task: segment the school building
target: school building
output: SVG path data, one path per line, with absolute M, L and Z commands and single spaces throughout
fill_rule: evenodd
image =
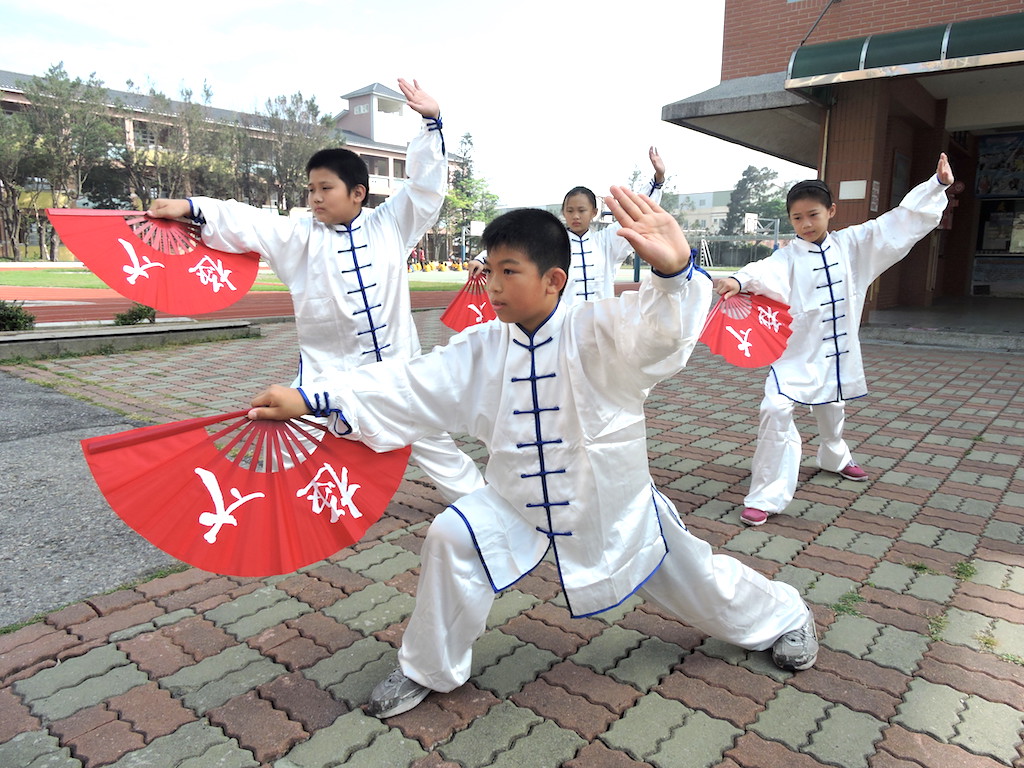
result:
M 726 0 L 721 84 L 709 90 L 663 106 L 662 117 L 666 121 L 800 164 L 829 184 L 837 199 L 836 229 L 877 216 L 897 204 L 907 190 L 933 173 L 939 152 L 947 152 L 957 180 L 949 190 L 950 204 L 938 229 L 919 243 L 905 260 L 885 273 L 872 288 L 866 309 L 930 305 L 938 298 L 971 296 L 1024 298 L 1024 87 L 1024 0 Z
M 404 95 L 379 83 L 373 83 L 339 97 L 347 101 L 347 107 L 332 117 L 333 125 L 344 139 L 344 146 L 362 157 L 369 167 L 368 207 L 375 207 L 400 189 L 406 182 L 406 152 L 408 141 L 419 129 L 421 118 L 415 111 L 407 108 Z M 123 127 L 125 143 L 131 147 L 148 147 L 159 152 L 162 130 L 174 121 L 186 106 L 183 102 L 158 100 L 144 94 L 108 89 L 106 107 L 111 120 Z M 241 126 L 254 138 L 268 137 L 267 119 L 260 115 L 233 111 L 205 105 L 200 107 L 209 128 Z M 32 75 L 0 70 L 0 110 L 11 113 L 28 107 L 24 84 L 32 80 Z M 266 200 L 244 200 L 250 204 L 276 207 L 278 202 L 275 189 L 269 189 Z M 452 174 L 464 160 L 451 151 L 454 147 L 448 142 L 449 169 Z

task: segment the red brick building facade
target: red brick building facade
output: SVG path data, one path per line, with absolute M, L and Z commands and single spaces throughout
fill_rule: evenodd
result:
M 885 274 L 876 285 L 868 307 L 929 305 L 938 297 L 972 294 L 1024 297 L 1024 0 L 726 0 L 721 85 L 663 108 L 663 119 L 808 166 L 808 177 L 824 178 L 838 197 L 837 228 L 868 219 L 896 205 L 906 190 L 933 172 L 939 151 L 948 153 L 958 179 L 954 200 L 940 229 L 922 241 L 905 261 Z

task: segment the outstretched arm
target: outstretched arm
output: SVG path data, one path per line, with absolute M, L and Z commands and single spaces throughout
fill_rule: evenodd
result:
M 437 101 L 419 87 L 418 81 L 414 79 L 411 84 L 400 77 L 398 81 L 399 86 L 409 105 L 412 109 L 426 118 L 437 118 L 440 114 L 440 109 Z
M 621 226 L 617 234 L 626 239 L 640 257 L 659 273 L 665 275 L 675 275 L 687 268 L 690 258 L 690 246 L 676 220 L 648 197 L 634 192 L 624 187 L 614 186 L 610 188 L 611 194 L 603 199 Z

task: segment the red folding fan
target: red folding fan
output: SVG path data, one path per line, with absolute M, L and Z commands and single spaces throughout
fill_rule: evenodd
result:
M 788 305 L 761 295 L 741 293 L 727 299 L 723 298 L 710 311 L 699 339 L 707 345 L 714 354 L 721 355 L 728 362 L 737 366 L 751 368 L 769 365 L 777 360 L 785 349 L 792 331 L 790 327 L 792 320 Z
M 82 440 L 82 448 L 95 481 L 114 511 L 145 539 L 176 558 L 204 570 L 227 575 L 260 577 L 288 573 L 324 558 L 359 540 L 385 510 L 403 477 L 410 451 L 409 447 L 386 453 L 376 453 L 362 443 L 333 436 L 321 425 L 305 418 L 286 422 L 247 420 L 244 410 L 233 413 L 148 427 Z
M 177 220 L 151 218 L 138 211 L 86 209 L 47 209 L 47 214 L 57 233 L 72 253 L 106 284 L 127 298 L 166 313 L 176 315 L 197 315 L 216 311 L 229 306 L 245 295 L 254 283 L 259 267 L 259 256 L 254 253 L 235 254 L 212 249 L 202 243 L 197 225 Z
M 441 316 L 441 322 L 450 328 L 458 332 L 470 326 L 490 321 L 497 317 L 488 299 L 485 286 L 487 278 L 481 273 L 468 279 Z

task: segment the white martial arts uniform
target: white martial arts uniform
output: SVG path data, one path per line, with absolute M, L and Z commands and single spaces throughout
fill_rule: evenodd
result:
M 201 237 L 211 247 L 237 252 L 255 251 L 260 254 L 288 287 L 293 300 L 299 344 L 299 367 L 295 387 L 330 368 L 351 369 L 384 359 L 407 359 L 420 354 L 420 343 L 411 312 L 406 255 L 437 219 L 446 192 L 448 168 L 439 121 L 426 119 L 420 132 L 407 149 L 408 180 L 402 189 L 372 211 L 364 210 L 348 225 L 327 226 L 314 218 L 289 218 L 237 202 L 198 197 L 192 199 L 194 209 L 205 221 Z M 449 503 L 484 484 L 475 464 L 444 431 L 425 436 L 413 445 L 412 458 L 433 481 Z
M 692 267 L 677 277 L 646 276 L 639 289 L 621 297 L 569 306 L 564 300 L 532 335 L 518 326 L 497 321 L 475 326 L 454 337 L 448 345 L 402 365 L 387 362 L 348 373 L 329 374 L 301 390 L 317 414 L 334 413 L 330 424 L 337 433 L 362 440 L 378 451 L 393 449 L 417 438 L 423 431 L 448 425 L 478 437 L 488 447 L 487 486 L 454 503 L 433 521 L 424 542 L 417 602 L 398 657 L 406 676 L 437 691 L 449 691 L 469 679 L 472 643 L 483 631 L 494 593 L 517 582 L 553 550 L 570 613 L 580 617 L 613 608 L 638 590 L 685 621 L 714 636 L 749 649 L 766 649 L 781 635 L 805 625 L 809 612 L 794 587 L 767 579 L 733 558 L 713 554 L 710 545 L 687 532 L 671 502 L 654 487 L 648 464 L 644 402 L 651 387 L 685 366 L 707 312 L 711 280 Z
M 570 242 L 571 258 L 568 281 L 562 296 L 571 304 L 613 297 L 616 275 L 619 268 L 632 251 L 628 241 L 617 235 L 620 226 L 617 222 L 598 230 L 590 228 L 580 236 L 567 229 Z M 652 179 L 644 193 L 656 203 L 660 203 L 664 187 Z
M 843 439 L 844 401 L 867 395 L 858 331 L 867 292 L 874 279 L 907 255 L 912 246 L 937 226 L 948 202 L 944 186 L 935 176 L 911 190 L 897 207 L 874 219 L 827 235 L 821 245 L 797 239 L 766 258 L 747 265 L 733 275 L 744 292 L 762 294 L 790 305 L 792 335 L 780 359 L 771 366 L 761 407 L 758 441 L 753 460 L 751 486 L 744 505 L 771 513 L 782 512 L 794 496 L 801 458 L 801 439 L 792 418 L 795 404 L 809 405 L 822 435 L 817 460 L 819 467 L 836 473 L 852 460 L 850 450 Z

